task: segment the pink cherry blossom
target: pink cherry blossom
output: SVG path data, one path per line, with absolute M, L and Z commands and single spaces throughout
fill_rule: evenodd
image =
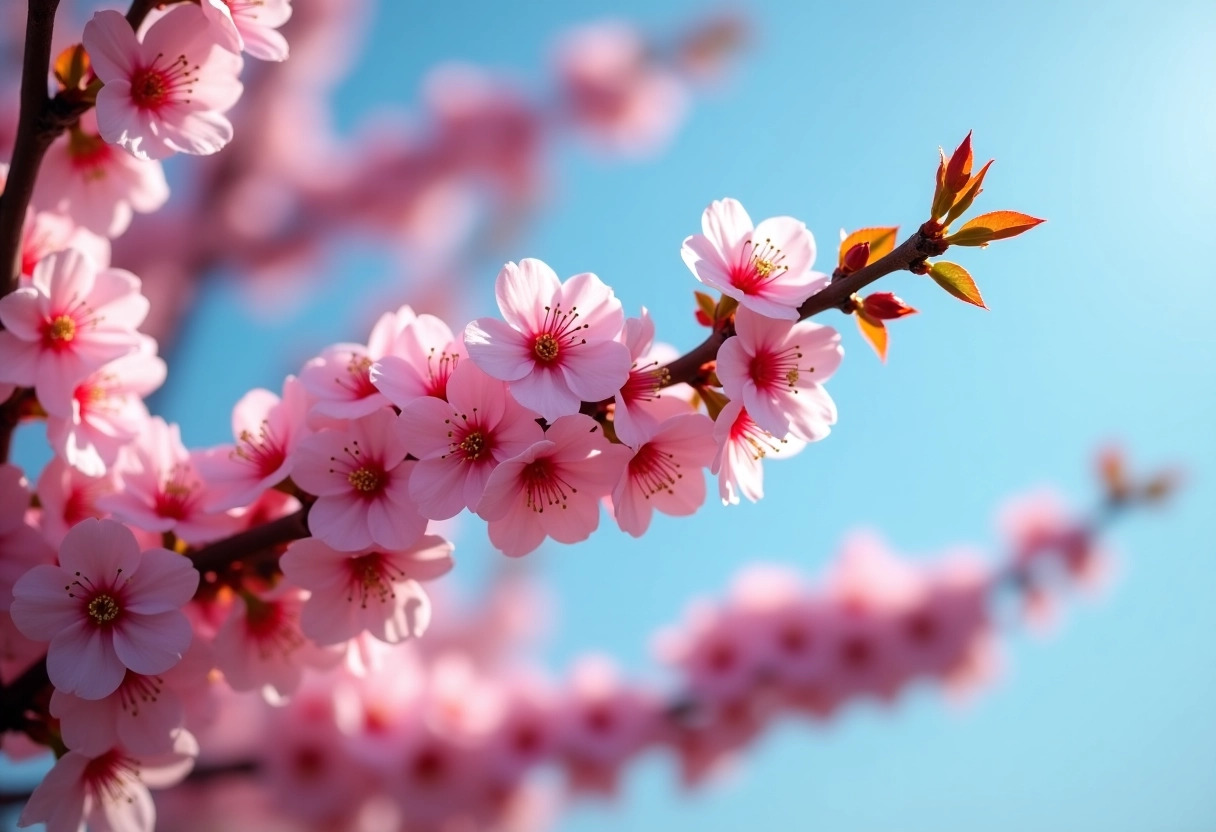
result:
M 169 188 L 160 162 L 138 159 L 109 145 L 97 132 L 95 112 L 91 110 L 49 147 L 40 170 L 34 197 L 35 203 L 66 214 L 78 225 L 109 238 L 119 237 L 129 227 L 134 212 L 147 213 L 159 210 L 169 198 Z
M 51 445 L 66 462 L 87 475 L 96 477 L 104 475 L 117 459 L 121 449 L 137 437 L 150 417 L 143 399 L 163 384 L 167 369 L 164 361 L 155 355 L 156 343 L 151 338 L 141 337 L 139 351 L 112 361 L 90 374 L 77 385 L 68 401 L 49 399 L 40 402 L 48 412 L 47 437 Z
M 754 503 L 763 497 L 763 479 L 762 460 L 770 454 L 794 455 L 806 447 L 804 441 L 792 435 L 779 438 L 759 427 L 737 398 L 726 405 L 716 419 L 714 426 L 714 437 L 718 444 L 718 451 L 710 470 L 719 476 L 719 493 L 724 504 L 738 504 L 740 493 Z
M 289 375 L 284 383 L 282 398 L 267 390 L 255 389 L 244 395 L 234 408 L 232 416 L 232 431 L 237 441 L 235 445 L 224 445 L 205 452 L 196 459 L 198 471 L 211 488 L 212 496 L 208 504 L 210 510 L 234 508 L 250 504 L 263 492 L 281 482 L 291 474 L 294 448 L 308 432 L 305 422 L 309 404 L 306 392 L 298 379 Z
M 60 730 L 65 745 L 70 749 L 90 755 L 100 754 L 118 745 L 138 754 L 155 754 L 169 751 L 184 724 L 185 715 L 181 699 L 171 690 L 166 689 L 165 681 L 158 676 L 142 675 L 127 671 L 118 688 L 108 696 L 95 700 L 85 699 L 57 689 L 53 694 L 49 706 L 51 714 L 60 720 Z
M 192 769 L 199 752 L 198 743 L 190 733 L 183 731 L 176 736 L 171 752 L 155 755 L 137 755 L 118 747 L 90 756 L 73 750 L 61 757 L 32 794 L 17 824 L 24 827 L 39 822 L 45 823 L 47 832 L 77 832 L 87 825 L 91 829 L 130 832 L 153 832 L 156 820 L 156 810 L 148 788 L 168 788 L 181 781 Z
M 36 489 L 41 507 L 39 523 L 43 535 L 50 544 L 58 548 L 68 531 L 83 520 L 90 518 L 102 518 L 108 513 L 97 505 L 101 498 L 114 493 L 116 489 L 114 476 L 91 477 L 68 465 L 63 459 L 56 457 L 50 461 L 39 476 Z
M 680 400 L 690 391 L 686 384 L 663 387 L 668 378 L 663 365 L 678 357 L 675 349 L 667 345 L 654 343 L 655 327 L 647 309 L 643 307 L 639 318 L 626 319 L 621 338 L 631 353 L 632 364 L 628 379 L 615 396 L 613 414 L 613 427 L 618 438 L 627 445 L 636 447 L 642 434 L 652 434 L 662 420 L 679 412 L 681 408 L 671 408 L 662 403 L 668 400 Z
M 558 418 L 546 432 L 544 438 L 519 455 L 502 463 L 490 476 L 484 496 L 476 512 L 489 523 L 489 536 L 493 545 L 511 558 L 524 555 L 538 547 L 547 535 L 564 544 L 585 540 L 597 528 L 599 520 L 599 499 L 606 496 L 619 479 L 629 454 L 625 447 L 607 443 L 594 419 L 581 414 Z
M 759 315 L 744 307 L 737 311 L 735 319 L 736 335 L 723 343 L 717 355 L 717 373 L 727 397 L 740 400 L 757 425 L 778 437 L 790 433 L 809 442 L 826 438 L 837 417 L 835 404 L 822 385 L 838 368 L 843 354 L 838 333 L 834 329 L 807 321 L 797 322 L 781 321 Z
M 409 496 L 409 477 L 415 462 L 405 462 L 406 450 L 404 430 L 392 410 L 386 408 L 347 423 L 342 428 L 327 428 L 302 440 L 297 448 L 292 478 L 304 490 L 319 497 L 308 513 L 308 523 L 311 533 L 334 548 L 346 551 L 358 551 L 374 545 L 396 550 L 407 548 L 423 535 L 426 522 Z
M 456 340 L 447 324 L 435 316 L 423 314 L 404 326 L 395 338 L 387 354 L 381 357 L 370 369 L 370 381 L 391 402 L 401 409 L 420 396 L 445 399 L 448 381 L 465 352 L 463 342 Z
M 257 59 L 271 61 L 283 61 L 287 59 L 289 51 L 287 40 L 276 30 L 291 18 L 291 0 L 202 0 L 201 8 L 213 25 L 227 32 L 225 43 L 234 51 L 243 51 Z
M 323 350 L 321 355 L 308 361 L 301 371 L 299 379 L 314 400 L 312 412 L 322 418 L 318 424 L 324 426 L 324 419 L 352 419 L 367 415 L 389 404 L 389 400 L 372 382 L 370 372 L 373 365 L 391 352 L 397 337 L 416 317 L 412 309 L 406 305 L 393 312 L 383 314 L 372 329 L 367 345 L 348 343 L 335 344 Z
M 409 452 L 420 459 L 411 475 L 410 493 L 424 516 L 437 520 L 453 517 L 463 508 L 475 510 L 485 491 L 487 481 L 498 464 L 523 452 L 533 444 L 545 438 L 535 414 L 516 403 L 503 382 L 491 378 L 471 362 L 463 362 L 452 374 L 447 387 L 448 401 L 430 397 L 416 398 L 402 410 L 401 421 Z
M 116 518 L 147 531 L 170 532 L 191 543 L 203 543 L 219 538 L 235 530 L 238 520 L 223 513 L 209 511 L 210 490 L 199 475 L 196 465 L 197 454 L 190 453 L 181 442 L 179 425 L 166 423 L 159 417 L 152 417 L 146 422 L 140 436 L 122 449 L 113 470 L 119 481 L 118 493 L 99 499 L 98 505 L 112 513 Z
M 107 520 L 88 519 L 70 530 L 59 550 L 59 566 L 42 565 L 28 572 L 14 586 L 11 612 L 15 625 L 29 638 L 50 642 L 47 659 L 48 676 L 57 689 L 88 699 L 104 698 L 119 687 L 127 669 L 142 674 L 161 674 L 179 661 L 191 640 L 191 628 L 181 609 L 193 595 L 200 577 L 187 558 L 167 550 L 154 548 L 141 554 L 134 535 L 121 524 Z
M 89 256 L 98 268 L 107 267 L 111 259 L 111 246 L 109 240 L 76 223 L 71 217 L 58 213 L 31 210 L 27 212 L 22 234 L 21 253 L 21 285 L 28 285 L 38 263 L 47 255 L 70 248 L 75 248 Z
M 232 603 L 227 616 L 217 631 L 213 642 L 217 667 L 235 691 L 259 690 L 268 702 L 277 703 L 290 696 L 300 685 L 305 668 L 331 668 L 342 661 L 342 648 L 320 647 L 302 634 L 300 620 L 306 592 L 284 585 L 260 596 L 247 591 Z
M 798 318 L 798 307 L 822 286 L 824 275 L 810 270 L 816 251 L 814 238 L 801 221 L 785 216 L 767 219 L 755 227 L 741 204 L 732 198 L 714 202 L 705 210 L 702 220 L 703 234 L 686 237 L 681 254 L 699 281 L 739 301 L 740 305 L 766 317 L 793 320 Z
M 564 101 L 576 124 L 592 141 L 610 151 L 640 154 L 654 151 L 667 141 L 682 120 L 687 106 L 685 89 L 677 77 L 655 60 L 652 50 L 635 27 L 619 21 L 607 21 L 577 28 L 564 36 L 558 48 L 557 61 Z
M 693 513 L 705 502 L 706 486 L 702 469 L 709 466 L 716 454 L 717 444 L 713 436 L 714 424 L 705 414 L 687 413 L 667 420 L 653 430 L 644 429 L 638 436 L 639 442 L 612 494 L 614 515 L 621 529 L 638 538 L 646 532 L 654 510 L 673 516 L 685 516 Z
M 95 73 L 104 85 L 98 95 L 96 109 L 99 132 L 108 142 L 122 146 L 139 159 L 162 159 L 178 152 L 205 155 L 219 151 L 232 139 L 232 124 L 223 114 L 236 103 L 243 89 L 238 79 L 243 59 L 221 46 L 222 30 L 214 27 L 198 5 L 176 6 L 150 26 L 140 42 L 123 15 L 110 9 L 97 12 L 84 28 L 83 43 L 90 56 Z
M 280 565 L 287 580 L 311 592 L 301 614 L 301 631 L 319 645 L 342 643 L 365 631 L 385 643 L 397 643 L 407 638 L 421 636 L 429 624 L 431 610 L 429 598 L 418 582 L 436 578 L 450 570 L 452 545 L 439 537 L 428 534 L 406 551 L 386 551 L 373 548 L 358 552 L 338 552 L 313 537 L 295 541 L 281 558 Z
M 148 312 L 148 301 L 139 293 L 140 281 L 132 274 L 118 269 L 99 269 L 87 256 L 72 248 L 46 257 L 36 267 L 31 283 L 0 299 L 0 321 L 5 326 L 0 336 L 0 380 L 35 388 L 40 401 L 70 402 L 76 385 L 92 372 L 114 359 L 140 350 L 141 336 L 135 331 Z
M 628 379 L 630 360 L 628 348 L 615 340 L 624 325 L 623 309 L 610 288 L 591 273 L 577 274 L 561 284 L 553 270 L 540 260 L 526 259 L 517 264 L 507 263 L 497 277 L 496 292 L 499 308 L 506 322 L 491 318 L 479 318 L 466 326 L 465 343 L 471 359 L 490 376 L 508 382 L 512 394 L 521 404 L 541 414 L 548 421 L 579 412 L 581 401 L 598 401 L 615 395 Z

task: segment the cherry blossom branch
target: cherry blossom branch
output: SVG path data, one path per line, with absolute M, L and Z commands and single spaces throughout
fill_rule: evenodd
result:
M 0 686 L 0 733 L 11 730 L 22 730 L 27 723 L 26 713 L 33 705 L 41 693 L 51 687 L 44 656 L 30 666 L 10 684 Z
M 800 319 L 805 319 L 834 308 L 846 311 L 852 295 L 868 285 L 889 274 L 903 270 L 917 270 L 928 256 L 935 256 L 945 251 L 941 241 L 932 239 L 920 229 L 901 244 L 879 260 L 834 281 L 824 289 L 806 300 L 799 309 Z M 663 386 L 696 381 L 702 374 L 704 365 L 714 359 L 720 346 L 733 334 L 728 326 L 716 330 L 698 346 L 665 366 L 666 376 L 663 380 Z
M 29 0 L 20 94 L 20 111 L 11 164 L 3 193 L 0 197 L 0 266 L 3 270 L 3 281 L 0 285 L 0 296 L 6 295 L 17 287 L 20 274 L 21 239 L 26 211 L 31 199 L 39 167 L 47 149 L 59 131 L 53 129 L 51 100 L 46 92 L 46 81 L 50 66 L 54 20 L 59 0 Z
M 304 507 L 291 514 L 252 528 L 202 547 L 191 554 L 191 560 L 201 573 L 218 572 L 255 554 L 309 535 L 307 520 L 308 508 Z

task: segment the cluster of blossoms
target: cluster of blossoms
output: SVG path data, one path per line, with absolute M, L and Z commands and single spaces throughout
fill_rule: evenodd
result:
M 53 707 L 72 742 L 109 750 L 116 734 L 131 750 L 99 759 L 72 749 L 29 804 L 41 807 L 61 781 L 91 766 L 94 805 L 107 806 L 106 778 L 138 765 L 145 783 L 182 760 L 183 749 L 200 747 L 197 765 L 210 775 L 158 795 L 157 812 L 167 829 L 213 829 L 238 814 L 250 827 L 290 830 L 451 829 L 533 830 L 546 827 L 566 795 L 612 795 L 623 771 L 645 754 L 673 754 L 688 786 L 698 785 L 753 745 L 779 718 L 836 719 L 861 700 L 892 703 L 912 684 L 933 684 L 954 695 L 974 692 L 993 678 L 998 649 L 998 588 L 1025 591 L 1026 546 L 1033 537 L 1036 563 L 1069 573 L 1080 552 L 1093 565 L 1108 561 L 1094 538 L 1049 495 L 1036 494 L 1010 504 L 1003 518 L 1013 557 L 997 565 L 970 549 L 954 549 L 933 560 L 904 560 L 869 533 L 851 536 L 823 575 L 812 581 L 785 568 L 753 566 L 740 573 L 725 599 L 694 603 L 684 623 L 657 636 L 654 649 L 667 670 L 649 678 L 632 678 L 606 656 L 586 655 L 557 677 L 525 656 L 543 625 L 536 590 L 513 577 L 501 581 L 473 607 L 445 597 L 444 612 L 424 638 L 391 646 L 365 635 L 333 654 L 301 646 L 297 654 L 310 670 L 287 685 L 281 668 L 259 695 L 240 693 L 251 684 L 219 659 L 228 650 L 260 655 L 250 641 L 296 640 L 309 621 L 307 601 L 273 599 L 277 633 L 210 636 L 232 598 L 201 597 L 186 607 L 201 646 L 191 646 L 181 669 L 143 683 L 124 682 L 127 703 L 97 704 L 58 693 Z M 170 726 L 176 745 L 160 756 L 140 745 Z M 1067 585 L 1052 581 L 1039 588 L 1057 598 Z M 1057 508 L 1058 525 L 1046 524 L 1048 504 Z M 142 806 L 147 792 L 126 789 Z M 561 791 L 547 772 L 561 773 Z M 207 674 L 210 660 L 225 670 Z

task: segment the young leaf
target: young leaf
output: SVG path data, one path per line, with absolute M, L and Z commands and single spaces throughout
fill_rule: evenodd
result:
M 843 238 L 839 250 L 839 262 L 843 266 L 845 254 L 855 246 L 861 243 L 869 243 L 870 248 L 867 264 L 874 262 L 887 254 L 894 249 L 898 227 L 871 227 L 854 231 Z
M 973 153 L 971 143 L 971 130 L 952 155 L 948 163 L 944 176 L 945 186 L 954 194 L 959 193 L 966 185 L 970 177 L 973 160 Z
M 871 345 L 879 356 L 881 361 L 885 363 L 887 355 L 888 335 L 885 324 L 881 321 L 860 313 L 855 316 L 862 335 Z
M 951 245 L 970 246 L 985 246 L 992 241 L 1016 236 L 1036 226 L 1044 221 L 1019 212 L 1009 211 L 997 211 L 984 214 L 970 220 L 956 233 L 947 237 L 945 241 Z
M 987 308 L 974 281 L 968 272 L 960 265 L 944 261 L 932 264 L 929 274 L 936 283 L 956 298 L 983 308 Z
M 977 174 L 971 178 L 965 189 L 960 194 L 943 220 L 943 224 L 947 226 L 969 209 L 975 199 L 982 191 L 982 184 L 987 172 L 994 160 L 989 160 Z

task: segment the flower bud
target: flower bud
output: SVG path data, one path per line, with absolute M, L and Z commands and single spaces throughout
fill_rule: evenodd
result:
M 890 320 L 916 313 L 915 309 L 908 306 L 900 299 L 892 293 L 883 292 L 871 294 L 862 301 L 862 311 L 869 317 L 880 320 Z
M 851 247 L 843 256 L 841 266 L 841 270 L 845 273 L 852 273 L 864 268 L 868 261 L 870 253 L 870 246 L 869 242 L 861 242 Z

